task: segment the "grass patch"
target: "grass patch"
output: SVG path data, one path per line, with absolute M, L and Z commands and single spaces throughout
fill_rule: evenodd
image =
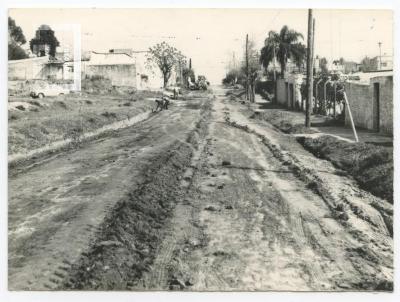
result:
M 41 104 L 37 101 L 29 101 L 28 103 L 35 106 L 41 107 Z
M 106 111 L 101 114 L 101 115 L 105 117 L 110 119 L 113 118 L 115 118 L 113 119 L 117 118 L 117 116 L 114 112 L 110 112 Z
M 8 150 L 10 155 L 18 153 L 25 153 L 30 151 L 67 138 L 78 141 L 80 136 L 84 133 L 91 132 L 116 121 L 125 119 L 129 116 L 132 117 L 144 111 L 151 110 L 153 104 L 145 99 L 148 97 L 154 97 L 158 93 L 149 91 L 143 92 L 135 92 L 136 102 L 130 102 L 131 106 L 127 107 L 121 105 L 132 97 L 131 93 L 117 96 L 108 93 L 94 94 L 88 94 L 86 91 L 81 94 L 70 94 L 59 97 L 44 98 L 40 100 L 34 100 L 30 97 L 24 96 L 9 97 L 10 102 L 26 102 L 26 104 L 17 104 L 23 105 L 25 110 L 17 109 L 18 110 L 9 109 L 9 128 L 8 132 L 9 138 Z M 84 131 L 79 131 L 80 127 Z
M 67 105 L 62 101 L 57 101 L 56 104 L 62 108 L 65 109 L 67 109 Z
M 253 114 L 250 118 L 254 119 L 258 119 L 262 120 L 267 121 L 283 132 L 290 134 L 311 133 L 315 133 L 316 131 L 312 129 L 305 127 L 303 120 L 301 123 L 298 120 L 298 116 L 289 111 L 286 111 L 282 109 L 271 109 L 264 112 L 258 112 Z

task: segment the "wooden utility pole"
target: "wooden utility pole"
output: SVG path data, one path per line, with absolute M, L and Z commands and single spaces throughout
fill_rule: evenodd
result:
M 248 55 L 248 34 L 246 34 L 246 47 L 245 51 L 246 61 L 246 100 L 250 99 L 249 98 L 249 72 Z
M 343 93 L 347 110 L 349 114 L 350 121 L 354 136 L 356 142 L 360 142 L 359 141 L 357 133 L 354 122 L 352 115 L 350 106 L 348 100 L 346 92 Z
M 307 82 L 306 80 L 307 92 L 306 109 L 305 126 L 310 128 L 311 124 L 312 99 L 313 97 L 313 59 L 314 37 L 313 39 L 314 33 L 315 21 L 313 18 L 312 9 L 309 9 L 308 14 L 308 28 L 307 51 Z
M 274 102 L 277 103 L 277 85 L 276 68 L 276 55 L 275 44 L 273 47 L 273 67 L 274 73 L 273 71 L 274 81 Z
M 193 69 L 192 68 L 192 61 L 190 57 L 189 59 L 189 70 Z

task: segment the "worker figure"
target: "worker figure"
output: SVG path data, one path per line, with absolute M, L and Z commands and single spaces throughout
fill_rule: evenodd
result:
M 168 110 L 168 106 L 170 101 L 169 102 L 169 97 L 167 96 L 163 96 L 162 101 L 163 99 L 163 108 L 167 110 Z

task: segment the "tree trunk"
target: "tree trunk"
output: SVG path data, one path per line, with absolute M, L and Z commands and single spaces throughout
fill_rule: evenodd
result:
M 166 88 L 168 83 L 168 78 L 165 74 L 163 77 L 163 88 Z
M 286 64 L 287 63 L 283 62 L 281 64 L 281 78 L 284 79 L 285 72 Z

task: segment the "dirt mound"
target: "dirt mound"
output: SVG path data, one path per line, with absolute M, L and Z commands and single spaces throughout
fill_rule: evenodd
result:
M 393 152 L 391 148 L 387 148 L 364 143 L 353 143 L 342 141 L 330 136 L 323 136 L 314 139 L 310 138 L 302 138 L 298 140 L 305 148 L 316 156 L 328 160 L 341 169 L 345 170 L 357 180 L 361 187 L 377 196 L 386 199 L 393 204 Z

